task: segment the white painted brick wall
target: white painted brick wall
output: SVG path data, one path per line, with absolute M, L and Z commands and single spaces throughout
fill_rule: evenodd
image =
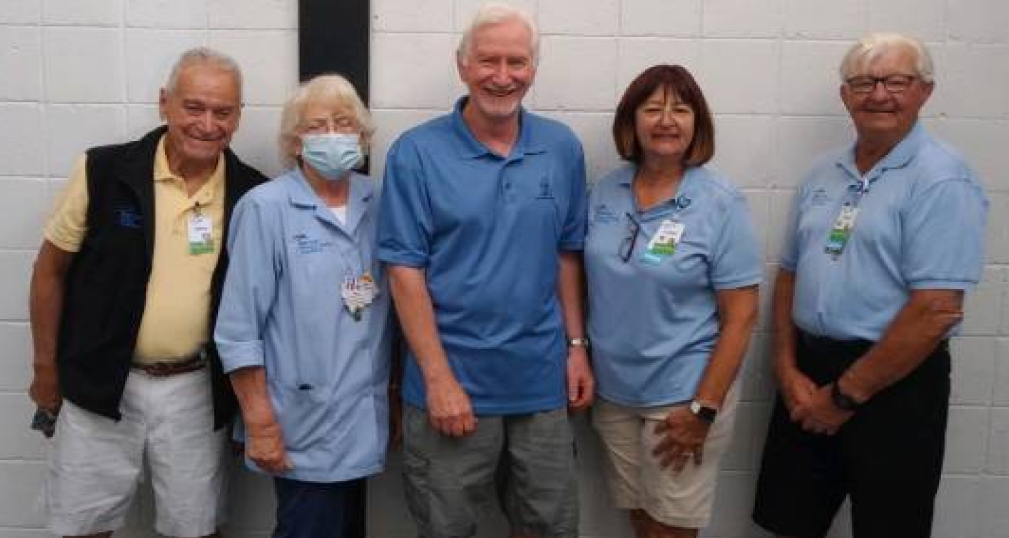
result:
M 609 134 L 612 107 L 626 84 L 643 68 L 658 62 L 680 63 L 692 70 L 705 90 L 717 118 L 719 152 L 713 163 L 743 187 L 749 197 L 772 277 L 790 196 L 800 174 L 816 154 L 850 140 L 851 128 L 837 97 L 836 63 L 849 40 L 871 29 L 894 29 L 916 34 L 932 46 L 938 69 L 938 87 L 924 113 L 930 129 L 960 149 L 983 176 L 993 200 L 985 280 L 969 301 L 964 336 L 956 340 L 948 451 L 935 524 L 936 538 L 1009 538 L 1009 171 L 1009 2 L 995 0 L 515 0 L 536 13 L 543 32 L 543 60 L 528 106 L 570 124 L 583 140 L 592 181 L 618 163 Z M 75 158 L 86 147 L 138 136 L 157 123 L 157 91 L 174 56 L 185 47 L 205 43 L 234 54 L 246 71 L 245 109 L 235 148 L 270 175 L 281 170 L 275 146 L 280 103 L 295 83 L 297 67 L 296 0 L 0 0 L 0 432 L 0 538 L 45 538 L 39 502 L 47 444 L 24 429 L 31 407 L 24 392 L 30 373 L 30 338 L 26 321 L 27 281 L 45 213 Z M 458 34 L 482 0 L 372 0 L 372 102 L 378 128 L 371 162 L 380 175 L 387 147 L 401 131 L 448 109 L 462 90 L 452 62 Z M 764 296 L 761 321 L 743 372 L 743 401 L 735 439 L 726 459 L 710 538 L 764 537 L 749 521 L 754 479 L 770 406 L 772 382 L 767 363 L 767 300 Z M 603 494 L 598 446 L 584 421 L 578 421 L 582 474 L 583 537 L 593 538 L 630 536 L 628 527 Z M 242 471 L 234 475 L 230 535 L 257 538 L 270 534 L 273 502 L 268 480 Z M 399 460 L 394 454 L 387 473 L 372 481 L 372 536 L 390 538 L 414 535 L 400 496 Z M 151 537 L 152 501 L 143 494 L 121 536 Z M 502 535 L 500 516 L 491 515 L 482 536 Z M 848 517 L 841 517 L 829 536 L 847 537 Z

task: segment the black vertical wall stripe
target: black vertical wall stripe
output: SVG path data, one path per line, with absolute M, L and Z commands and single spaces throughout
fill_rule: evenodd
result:
M 299 0 L 299 79 L 304 80 L 320 73 L 335 72 L 342 74 L 352 82 L 367 104 L 369 92 L 370 0 Z

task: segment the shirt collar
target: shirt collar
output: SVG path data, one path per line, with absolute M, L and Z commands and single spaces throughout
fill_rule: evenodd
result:
M 300 168 L 296 168 L 291 171 L 296 178 L 297 187 L 290 192 L 289 199 L 293 206 L 308 208 L 325 207 L 321 200 L 308 182 Z M 371 199 L 374 187 L 370 183 L 357 173 L 352 171 L 349 178 L 350 184 L 350 189 L 348 193 L 348 200 L 366 202 Z
M 460 141 L 459 152 L 463 158 L 473 159 L 487 155 L 496 155 L 475 137 L 463 118 L 462 111 L 469 98 L 467 95 L 456 100 L 451 117 L 453 132 Z M 533 135 L 528 126 L 528 114 L 524 107 L 519 107 L 519 135 L 508 159 L 522 155 L 543 153 L 545 149 L 541 142 L 533 139 Z
M 628 163 L 618 170 L 617 184 L 627 187 L 630 187 L 637 168 L 633 163 Z
M 926 130 L 918 120 L 905 137 L 895 146 L 870 170 L 865 174 L 865 178 L 870 181 L 877 179 L 887 170 L 902 168 L 908 165 L 919 152 L 927 137 Z M 861 178 L 855 160 L 855 151 L 857 144 L 857 139 L 839 158 L 836 164 L 844 169 L 855 178 Z
M 305 209 L 314 209 L 318 206 L 322 205 L 318 196 L 311 187 L 300 168 L 295 167 L 291 172 L 294 177 L 293 181 L 295 188 L 291 189 L 288 196 L 290 202 L 293 206 Z
M 662 201 L 647 212 L 655 212 L 659 214 L 664 214 L 670 210 L 682 210 L 690 206 L 692 202 L 690 196 L 695 179 L 705 173 L 703 168 L 698 166 L 687 166 L 673 197 Z M 616 183 L 628 189 L 634 207 L 637 208 L 637 201 L 633 197 L 633 193 L 630 189 L 638 165 L 629 163 L 619 170 Z
M 346 229 L 353 230 L 366 212 L 374 195 L 374 185 L 369 181 L 355 172 L 351 172 L 350 177 L 346 180 L 350 181 L 347 203 Z M 294 178 L 295 188 L 290 191 L 289 196 L 290 203 L 295 207 L 315 211 L 318 216 L 324 220 L 337 224 L 329 208 L 324 204 L 308 182 L 300 168 L 296 168 L 292 171 Z
M 174 173 L 170 168 L 168 161 L 166 149 L 166 143 L 167 133 L 161 137 L 158 143 L 154 161 L 153 172 L 153 181 L 168 181 L 175 180 L 180 182 L 184 182 L 185 178 Z M 223 180 L 225 171 L 225 159 L 223 153 L 218 156 L 217 163 L 206 184 L 215 184 L 219 183 Z

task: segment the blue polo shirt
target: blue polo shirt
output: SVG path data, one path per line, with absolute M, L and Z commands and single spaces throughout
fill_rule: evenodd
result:
M 364 176 L 352 175 L 345 224 L 338 221 L 310 187 L 299 170 L 291 171 L 248 192 L 234 209 L 228 240 L 230 262 L 214 336 L 226 372 L 249 366 L 265 367 L 270 401 L 281 428 L 286 448 L 295 467 L 282 476 L 310 482 L 342 482 L 380 472 L 384 465 L 388 431 L 387 384 L 389 365 L 389 295 L 378 262 L 373 258 L 378 197 L 373 182 Z M 346 275 L 357 276 L 369 270 L 382 290 L 374 302 L 363 310 L 360 321 L 354 321 L 341 300 L 341 286 Z M 244 439 L 244 429 L 238 427 L 237 438 Z M 245 461 L 251 469 L 258 470 L 250 460 Z
M 593 362 L 600 397 L 627 406 L 654 406 L 686 401 L 694 396 L 719 334 L 717 291 L 756 285 L 762 280 L 762 261 L 746 198 L 729 181 L 702 167 L 688 168 L 674 197 L 643 211 L 638 209 L 631 186 L 636 167 L 629 164 L 607 175 L 593 188 L 590 199 L 585 258 L 589 295 L 589 336 L 593 346 Z M 682 226 L 682 234 L 673 252 L 656 255 L 648 247 L 661 228 L 675 222 Z
M 580 143 L 565 125 L 521 110 L 520 133 L 508 157 L 499 157 L 474 138 L 460 115 L 465 98 L 458 102 L 453 112 L 407 131 L 394 143 L 387 156 L 379 231 L 379 259 L 390 264 L 424 269 L 435 313 L 438 332 L 453 372 L 469 396 L 476 413 L 492 415 L 517 414 L 553 409 L 566 405 L 566 340 L 556 289 L 560 250 L 581 251 L 584 239 L 586 197 L 584 159 Z M 412 351 L 405 365 L 404 399 L 413 406 L 426 407 L 424 382 Z
M 933 139 L 919 124 L 863 177 L 854 163 L 854 145 L 819 160 L 804 179 L 794 201 L 780 266 L 795 273 L 793 320 L 799 328 L 812 334 L 842 340 L 864 339 L 877 342 L 907 301 L 911 289 L 972 289 L 983 275 L 985 224 L 989 204 L 980 182 L 956 151 Z M 839 257 L 824 251 L 832 228 L 845 202 L 859 209 L 851 235 Z

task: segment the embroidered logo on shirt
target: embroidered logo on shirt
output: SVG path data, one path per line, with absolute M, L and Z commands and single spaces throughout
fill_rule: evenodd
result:
M 539 199 L 553 199 L 554 197 L 551 184 L 548 177 L 541 177 L 539 185 L 539 191 L 537 197 Z
M 118 206 L 113 209 L 113 211 L 116 216 L 116 220 L 120 226 L 128 228 L 138 229 L 142 227 L 142 220 L 141 216 L 136 208 L 131 206 Z
M 821 206 L 825 205 L 831 201 L 830 197 L 825 188 L 820 187 L 813 191 L 810 202 L 812 206 Z
M 616 214 L 605 204 L 599 204 L 594 207 L 592 211 L 593 217 L 592 221 L 598 223 L 611 223 L 616 222 L 619 220 Z
M 292 238 L 300 254 L 309 254 L 321 252 L 321 251 L 332 246 L 332 242 L 310 237 L 304 233 L 297 233 Z

